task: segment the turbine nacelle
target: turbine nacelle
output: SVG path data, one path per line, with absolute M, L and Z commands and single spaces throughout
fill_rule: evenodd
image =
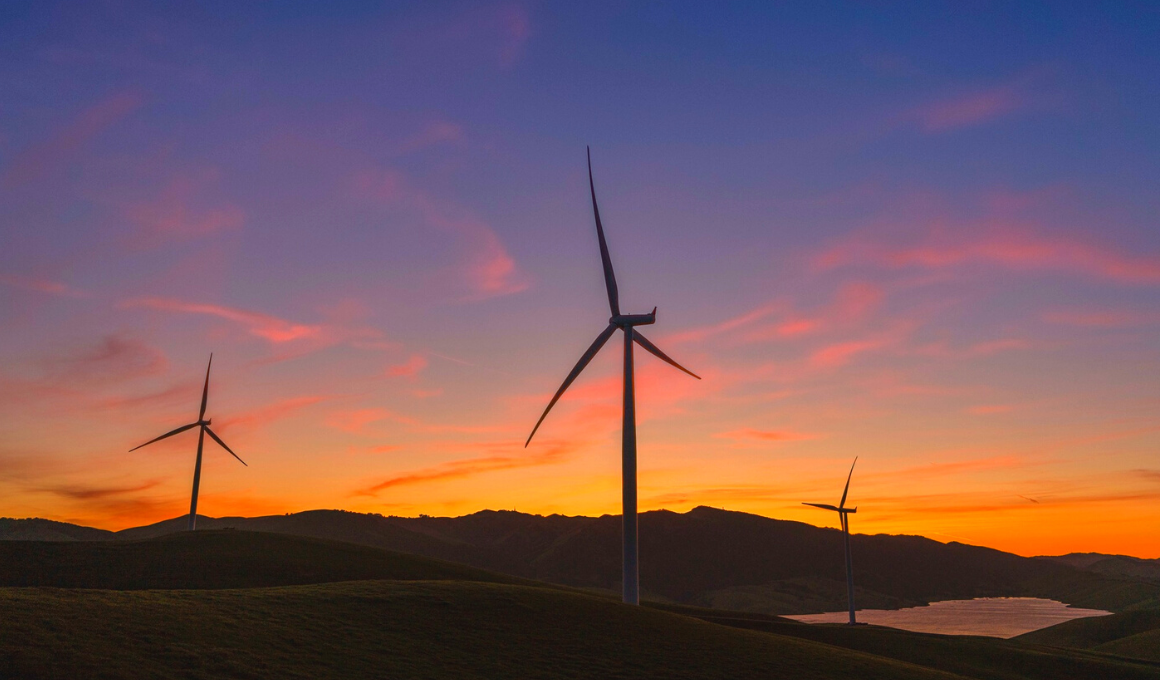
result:
M 625 315 L 613 315 L 609 321 L 610 325 L 616 326 L 625 329 L 640 325 L 650 325 L 655 323 L 656 319 L 656 307 L 649 314 Z

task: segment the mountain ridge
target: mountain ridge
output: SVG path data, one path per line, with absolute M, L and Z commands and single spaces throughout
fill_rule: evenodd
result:
M 653 600 L 771 614 L 796 614 L 839 610 L 844 605 L 844 571 L 841 532 L 804 523 L 700 506 L 682 514 L 662 509 L 640 515 L 642 591 Z M 621 520 L 616 514 L 593 517 L 556 515 L 542 516 L 510 511 L 482 511 L 459 517 L 396 517 L 336 510 L 313 511 L 258 517 L 199 518 L 199 528 L 247 530 L 343 541 L 429 557 L 521 577 L 576 587 L 615 591 L 619 588 Z M 1100 574 L 1049 560 L 1026 558 L 985 547 L 940 542 L 920 536 L 855 534 L 851 537 L 859 603 L 884 609 L 919 605 L 938 600 L 993 596 L 1043 596 L 1079 606 L 1113 610 L 1160 607 L 1160 584 L 1128 576 Z M 113 533 L 30 520 L 0 520 L 0 538 L 16 535 L 28 540 L 37 529 L 53 540 L 137 540 L 184 531 L 185 517 L 181 517 Z

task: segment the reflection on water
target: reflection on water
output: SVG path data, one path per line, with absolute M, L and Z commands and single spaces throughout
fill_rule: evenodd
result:
M 932 603 L 928 606 L 894 610 L 858 610 L 856 619 L 861 622 L 919 632 L 960 635 L 976 635 L 1008 638 L 1078 618 L 1107 615 L 1112 612 L 1090 609 L 1072 608 L 1058 601 L 1035 598 L 979 598 L 971 600 L 952 600 Z M 848 611 L 785 617 L 808 623 L 845 623 L 848 619 Z

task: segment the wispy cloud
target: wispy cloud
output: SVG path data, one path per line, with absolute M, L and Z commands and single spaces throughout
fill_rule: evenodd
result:
M 1127 254 L 1114 249 L 1062 236 L 1049 237 L 1015 225 L 993 225 L 978 235 L 978 230 L 957 230 L 953 235 L 943 230 L 931 230 L 920 236 L 916 245 L 890 245 L 861 237 L 848 238 L 820 254 L 814 261 L 816 268 L 822 271 L 852 265 L 867 265 L 892 269 L 918 268 L 923 269 L 947 269 L 975 264 L 994 265 L 1017 271 L 1055 271 L 1092 276 L 1126 284 L 1160 284 L 1160 256 Z
M 249 429 L 259 428 L 276 421 L 281 420 L 307 407 L 326 401 L 329 397 L 322 395 L 304 395 L 296 397 L 285 399 L 227 418 L 220 419 L 220 422 L 215 422 L 214 429 L 219 432 L 238 427 Z
M 60 485 L 40 488 L 39 491 L 53 494 L 74 500 L 85 501 L 100 500 L 139 493 L 160 485 L 157 480 L 153 480 L 134 485 L 123 486 Z
M 134 338 L 118 334 L 110 334 L 95 343 L 82 349 L 44 359 L 40 362 L 48 373 L 70 384 L 85 383 L 111 383 L 146 376 L 159 374 L 165 371 L 168 365 L 166 357 L 160 350 Z
M 182 239 L 208 235 L 224 230 L 241 228 L 245 221 L 245 214 L 241 208 L 233 204 L 201 205 L 197 195 L 205 193 L 206 188 L 218 182 L 220 174 L 216 169 L 208 169 L 200 172 L 175 178 L 164 187 L 159 195 L 152 199 L 130 203 L 124 209 L 128 219 L 139 228 L 139 238 L 149 241 L 170 238 Z
M 460 479 L 493 472 L 555 464 L 565 461 L 574 448 L 566 445 L 547 446 L 539 452 L 523 454 L 488 456 L 457 460 L 391 477 L 355 492 L 355 495 L 374 495 L 394 487 Z
M 411 185 L 399 171 L 392 169 L 369 169 L 356 174 L 353 180 L 353 188 L 358 195 L 385 205 L 412 211 L 430 227 L 457 235 L 462 256 L 461 264 L 452 271 L 468 290 L 465 300 L 479 300 L 521 292 L 529 287 L 530 279 L 517 265 L 492 227 L 469 212 L 453 206 L 443 204 Z
M 388 377 L 400 377 L 413 379 L 428 366 L 428 361 L 422 354 L 413 354 L 406 362 L 389 366 L 386 372 Z
M 84 110 L 70 123 L 45 142 L 28 148 L 18 154 L 9 167 L 0 178 L 0 184 L 9 186 L 35 180 L 55 165 L 61 163 L 71 154 L 109 127 L 123 119 L 141 106 L 143 98 L 135 92 L 123 92 L 111 96 Z
M 921 131 L 932 134 L 945 132 L 975 126 L 1014 114 L 1030 107 L 1033 101 L 1024 89 L 1017 85 L 1008 84 L 960 94 L 923 105 L 913 109 L 907 117 L 915 121 Z
M 1106 310 L 1090 309 L 1062 309 L 1045 312 L 1042 317 L 1045 322 L 1060 325 L 1093 328 L 1122 328 L 1160 323 L 1160 314 L 1137 312 L 1139 311 L 1110 309 Z
M 123 308 L 142 308 L 173 312 L 212 316 L 228 320 L 244 326 L 249 333 L 262 338 L 272 343 L 282 343 L 318 337 L 322 330 L 322 326 L 293 323 L 276 317 L 214 304 L 188 302 L 169 298 L 151 297 L 144 297 L 125 301 L 119 305 Z
M 72 287 L 62 282 L 50 280 L 42 278 L 0 274 L 0 283 L 18 288 L 65 297 L 80 298 L 89 297 L 89 293 Z
M 974 406 L 968 408 L 967 412 L 973 415 L 992 415 L 1012 412 L 1016 407 L 1010 404 L 983 404 Z
M 418 132 L 405 139 L 400 146 L 400 152 L 409 153 L 437 145 L 459 142 L 465 140 L 465 133 L 462 125 L 442 119 L 429 122 Z
M 771 443 L 776 442 L 787 442 L 808 440 L 817 438 L 817 435 L 798 432 L 791 430 L 762 430 L 751 428 L 742 428 L 740 429 L 717 433 L 713 437 L 743 441 L 750 441 Z

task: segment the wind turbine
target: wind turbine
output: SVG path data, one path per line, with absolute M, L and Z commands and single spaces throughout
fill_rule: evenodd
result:
M 196 523 L 196 514 L 202 461 L 203 443 L 205 434 L 207 434 L 222 447 L 241 462 L 245 466 L 249 466 L 221 440 L 209 427 L 212 419 L 208 420 L 204 418 L 207 406 L 209 375 L 212 364 L 212 353 L 211 353 L 206 375 L 198 418 L 196 422 L 182 426 L 134 448 L 129 451 L 133 451 L 148 445 L 196 427 L 200 428 L 193 482 L 192 494 L 188 524 L 188 530 L 194 530 Z
M 636 464 L 636 437 L 633 348 L 634 342 L 658 358 L 698 379 L 699 377 L 673 360 L 642 335 L 635 327 L 655 323 L 656 307 L 648 314 L 625 315 L 621 313 L 617 285 L 598 209 L 592 176 L 590 149 L 588 149 L 588 171 L 595 222 L 611 315 L 608 326 L 601 332 L 575 365 L 549 403 L 525 443 L 527 447 L 539 426 L 565 391 L 618 329 L 624 332 L 623 376 L 622 475 L 622 573 L 623 601 L 629 604 L 639 604 L 639 589 Z
M 828 504 L 808 503 L 802 504 L 822 509 L 838 512 L 841 522 L 841 528 L 844 536 L 846 571 L 848 594 L 849 618 L 849 625 L 856 625 L 854 591 L 849 533 L 848 514 L 857 513 L 857 508 L 847 509 L 845 505 L 852 473 L 857 460 L 857 456 L 851 467 L 841 500 L 837 507 Z

